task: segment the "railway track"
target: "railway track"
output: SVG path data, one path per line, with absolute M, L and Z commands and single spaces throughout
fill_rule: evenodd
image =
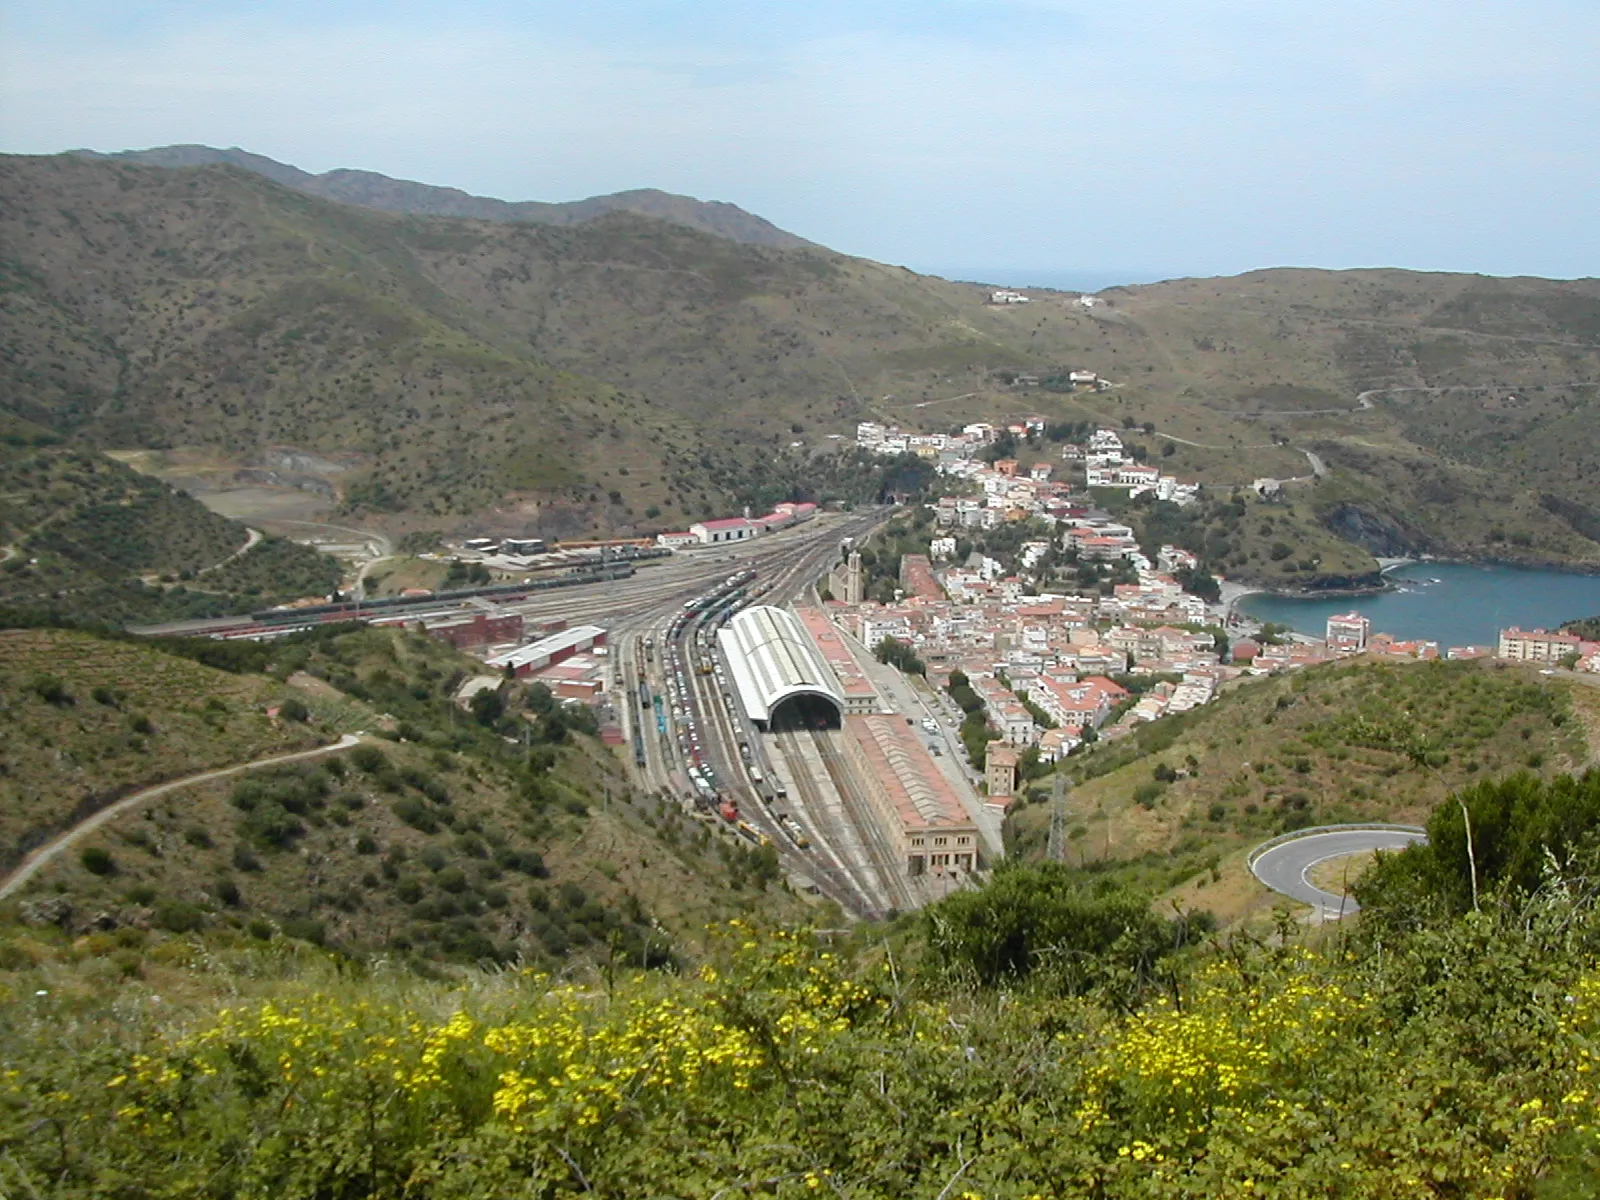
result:
M 905 878 L 902 863 L 869 801 L 859 793 L 854 772 L 845 759 L 840 742 L 843 734 L 830 731 L 812 731 L 811 735 L 823 765 L 841 798 L 845 811 L 860 834 L 870 862 L 895 906 L 899 908 L 915 907 L 918 902 Z
M 820 782 L 814 766 L 805 753 L 807 744 L 815 748 L 808 735 L 787 732 L 774 735 L 795 788 L 791 799 L 796 801 L 820 846 L 826 847 L 835 868 L 864 903 L 868 917 L 883 917 L 894 904 L 876 870 L 856 850 L 862 843 L 861 835 L 846 815 L 843 796 L 829 797 Z M 824 763 L 823 778 L 827 778 L 830 789 L 837 791 Z

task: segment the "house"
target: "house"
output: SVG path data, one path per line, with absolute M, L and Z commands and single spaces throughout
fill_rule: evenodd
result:
M 656 542 L 658 546 L 674 549 L 701 544 L 701 538 L 696 534 L 689 531 L 682 531 L 678 532 L 664 532 L 656 535 Z
M 1032 298 L 1015 291 L 1004 289 L 998 289 L 991 292 L 990 303 L 996 305 L 1009 305 L 1030 303 Z

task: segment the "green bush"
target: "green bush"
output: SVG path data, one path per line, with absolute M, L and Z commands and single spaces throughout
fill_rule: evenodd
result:
M 80 855 L 80 861 L 86 870 L 97 876 L 108 876 L 116 872 L 116 864 L 111 852 L 97 845 L 84 848 Z
M 155 924 L 161 929 L 174 933 L 188 933 L 197 930 L 203 925 L 205 918 L 204 911 L 197 906 L 183 901 L 168 899 L 157 904 L 154 915 Z

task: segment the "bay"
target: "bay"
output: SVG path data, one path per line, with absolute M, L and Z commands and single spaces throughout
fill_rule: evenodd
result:
M 1236 610 L 1260 621 L 1283 624 L 1297 631 L 1322 637 L 1328 616 L 1356 610 L 1371 620 L 1373 633 L 1384 632 L 1405 640 L 1433 640 L 1443 648 L 1461 645 L 1495 645 L 1500 629 L 1510 627 L 1556 629 L 1563 621 L 1600 615 L 1600 577 L 1506 566 L 1429 562 L 1408 564 L 1386 573 L 1391 590 L 1361 597 L 1305 598 L 1256 593 L 1239 600 Z

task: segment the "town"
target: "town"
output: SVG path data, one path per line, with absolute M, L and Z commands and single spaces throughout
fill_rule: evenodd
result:
M 1142 546 L 1134 527 L 1095 505 L 1107 488 L 1181 507 L 1196 502 L 1200 488 L 1138 461 L 1116 430 L 1100 428 L 1023 469 L 1011 446 L 1041 443 L 1042 417 L 913 434 L 868 422 L 857 427 L 857 449 L 873 456 L 917 455 L 935 466 L 932 496 L 853 514 L 795 501 L 644 538 L 550 546 L 535 538 L 465 538 L 445 555 L 479 587 L 370 602 L 365 621 L 407 625 L 482 659 L 484 671 L 462 683 L 456 697 L 464 708 L 510 679 L 545 688 L 557 703 L 587 708 L 602 739 L 627 754 L 639 783 L 739 840 L 777 848 L 793 883 L 865 916 L 916 907 L 966 885 L 1003 855 L 1005 816 L 1019 793 L 1046 788 L 1057 765 L 1152 722 L 1202 706 L 1251 678 L 1356 656 L 1411 660 L 1487 656 L 1600 673 L 1600 645 L 1567 633 L 1505 629 L 1496 646 L 1444 646 L 1377 633 L 1358 610 L 1329 617 L 1321 637 L 1259 623 L 1236 610 L 1243 589 L 1207 575 L 1198 556 L 1176 545 Z M 345 608 L 280 616 L 273 630 L 353 615 Z M 222 636 L 259 636 L 230 626 Z

